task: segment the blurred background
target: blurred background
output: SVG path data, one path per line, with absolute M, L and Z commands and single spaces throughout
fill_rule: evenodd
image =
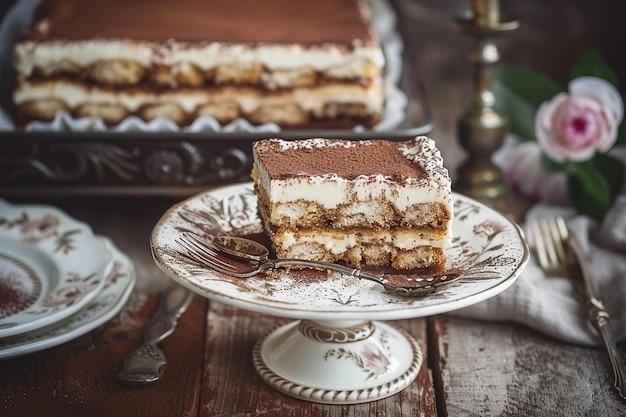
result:
M 626 83 L 626 49 L 623 43 L 626 38 L 626 2 L 618 0 L 500 0 L 503 18 L 509 15 L 520 21 L 520 28 L 496 38 L 501 57 L 500 64 L 513 64 L 526 65 L 551 77 L 566 89 L 569 71 L 581 52 L 591 46 L 597 48 L 618 75 L 622 89 Z M 471 39 L 457 30 L 453 22 L 455 15 L 470 8 L 470 0 L 393 0 L 398 12 L 399 24 L 405 36 L 406 57 L 413 61 L 423 82 L 433 119 L 434 129 L 431 135 L 438 143 L 453 178 L 457 167 L 464 157 L 464 153 L 456 141 L 456 122 L 468 105 L 471 93 L 471 67 L 468 62 L 469 53 L 472 43 Z
M 500 0 L 503 15 L 509 14 L 520 21 L 520 28 L 502 35 L 497 42 L 501 56 L 500 64 L 522 64 L 547 74 L 565 88 L 569 70 L 580 53 L 589 46 L 597 48 L 617 74 L 623 88 L 626 83 L 626 55 L 623 43 L 626 37 L 626 1 L 620 0 Z M 397 10 L 398 24 L 405 39 L 405 56 L 423 82 L 434 126 L 431 136 L 437 141 L 453 178 L 457 166 L 465 155 L 456 140 L 456 123 L 461 114 L 467 107 L 471 92 L 471 67 L 468 60 L 472 40 L 457 30 L 453 22 L 454 15 L 470 8 L 470 0 L 390 0 Z M 16 0 L 0 0 L 0 16 L 4 14 Z M 172 1 L 173 8 L 177 2 Z

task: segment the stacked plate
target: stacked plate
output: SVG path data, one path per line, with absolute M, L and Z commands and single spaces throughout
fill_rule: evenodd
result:
M 85 334 L 109 320 L 119 312 L 134 288 L 136 278 L 132 262 L 107 238 L 95 235 L 88 225 L 74 219 L 54 207 L 42 205 L 13 205 L 0 199 L 0 359 L 18 356 L 55 346 Z

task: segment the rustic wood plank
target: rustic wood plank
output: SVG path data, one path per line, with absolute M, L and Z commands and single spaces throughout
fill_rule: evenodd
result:
M 511 323 L 489 323 L 442 316 L 431 319 L 431 353 L 438 358 L 433 373 L 441 375 L 446 401 L 444 413 L 451 416 L 463 415 L 504 416 L 520 415 L 601 417 L 626 415 L 626 406 L 612 390 L 612 374 L 602 348 L 590 348 L 567 344 L 520 325 Z M 620 352 L 626 353 L 623 344 Z
M 436 415 L 435 398 L 431 375 L 424 362 L 416 381 L 403 391 L 389 398 L 363 404 L 351 405 L 328 405 L 309 402 L 287 396 L 275 390 L 265 383 L 256 373 L 252 359 L 252 351 L 257 340 L 273 328 L 289 320 L 233 308 L 216 303 L 211 303 L 207 323 L 206 363 L 200 400 L 200 416 L 255 416 L 259 415 L 284 416 L 323 416 L 327 417 L 396 416 L 429 416 Z M 396 321 L 395 325 L 411 333 L 418 340 L 426 359 L 426 328 L 424 319 Z
M 153 385 L 141 387 L 130 387 L 117 382 L 116 377 L 124 357 L 141 344 L 143 326 L 156 307 L 157 295 L 147 297 L 135 294 L 122 312 L 108 323 L 81 337 L 53 348 L 22 357 L 0 361 L 0 416 L 85 416 L 94 417 L 180 415 L 197 415 L 200 373 L 193 371 L 201 368 L 203 357 L 203 330 L 207 301 L 197 297 L 180 319 L 177 331 L 160 345 L 169 360 L 162 379 Z

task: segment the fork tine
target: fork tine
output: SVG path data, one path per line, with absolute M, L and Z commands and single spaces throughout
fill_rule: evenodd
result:
M 212 246 L 210 242 L 204 239 L 199 237 L 198 235 L 191 233 L 183 233 L 182 235 L 183 239 L 184 239 L 189 242 L 200 248 L 204 249 L 205 248 L 211 248 Z
M 185 234 L 181 239 L 176 240 L 187 252 L 190 257 L 192 257 L 198 261 L 206 263 L 214 267 L 229 271 L 235 272 L 236 268 L 232 265 L 219 259 L 218 254 L 212 251 L 209 247 L 201 246 L 194 241 L 189 239 Z
M 567 265 L 569 262 L 567 249 L 564 245 L 567 240 L 569 236 L 566 224 L 562 217 L 556 217 L 549 222 L 552 237 L 556 253 L 557 258 L 562 265 Z
M 555 220 L 555 224 L 559 231 L 559 233 L 563 242 L 567 242 L 569 238 L 569 230 L 564 218 L 562 217 L 556 217 Z
M 540 221 L 531 221 L 530 224 L 530 228 L 531 234 L 535 248 L 535 254 L 537 255 L 540 266 L 545 269 L 552 269 L 553 267 L 550 261 L 548 253 L 547 245 Z
M 202 239 L 196 235 L 191 233 L 183 233 L 179 241 L 184 241 L 189 247 L 193 248 L 199 252 L 207 252 L 214 255 L 218 253 L 212 249 L 211 243 Z
M 571 257 L 567 243 L 569 236 L 568 229 L 564 218 L 559 217 L 536 220 L 529 222 L 530 234 L 532 238 L 535 251 L 539 264 L 545 272 L 551 275 L 568 275 L 571 262 Z
M 187 256 L 191 258 L 195 261 L 217 272 L 237 278 L 248 278 L 256 275 L 261 272 L 262 266 L 251 267 L 253 265 L 248 265 L 251 269 L 244 272 L 240 270 L 233 264 L 225 261 L 220 258 L 220 253 L 213 249 L 211 243 L 202 239 L 196 235 L 183 233 L 182 237 L 175 240 L 187 251 Z
M 558 245 L 559 239 L 557 234 L 558 230 L 553 227 L 551 219 L 545 219 L 540 222 L 540 226 L 542 230 L 542 235 L 545 242 L 545 246 L 546 254 L 553 269 L 558 269 L 560 264 L 559 250 Z
M 223 267 L 212 259 L 206 256 L 204 256 L 196 252 L 188 252 L 188 257 L 199 264 L 214 271 L 222 273 L 227 275 L 238 276 L 236 270 L 229 268 Z
M 231 267 L 232 265 L 220 259 L 219 256 L 221 252 L 216 248 L 212 242 L 199 237 L 198 235 L 186 233 L 183 233 L 183 238 L 199 252 L 208 254 L 213 258 L 219 263 L 225 265 L 223 266 Z

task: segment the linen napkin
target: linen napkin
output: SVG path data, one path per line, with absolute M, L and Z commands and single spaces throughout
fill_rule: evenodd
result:
M 601 341 L 594 328 L 588 321 L 586 302 L 582 294 L 576 291 L 568 277 L 549 277 L 542 271 L 531 248 L 531 255 L 527 266 L 512 286 L 499 295 L 472 306 L 448 314 L 468 318 L 493 321 L 514 321 L 538 330 L 548 335 L 570 343 L 592 346 L 599 345 Z M 626 339 L 626 194 L 618 198 L 611 210 L 600 224 L 585 216 L 576 214 L 571 208 L 541 204 L 534 206 L 527 215 L 527 221 L 559 215 L 564 216 L 571 233 L 576 233 L 587 251 L 600 283 L 602 300 L 610 316 L 610 326 L 617 342 Z

